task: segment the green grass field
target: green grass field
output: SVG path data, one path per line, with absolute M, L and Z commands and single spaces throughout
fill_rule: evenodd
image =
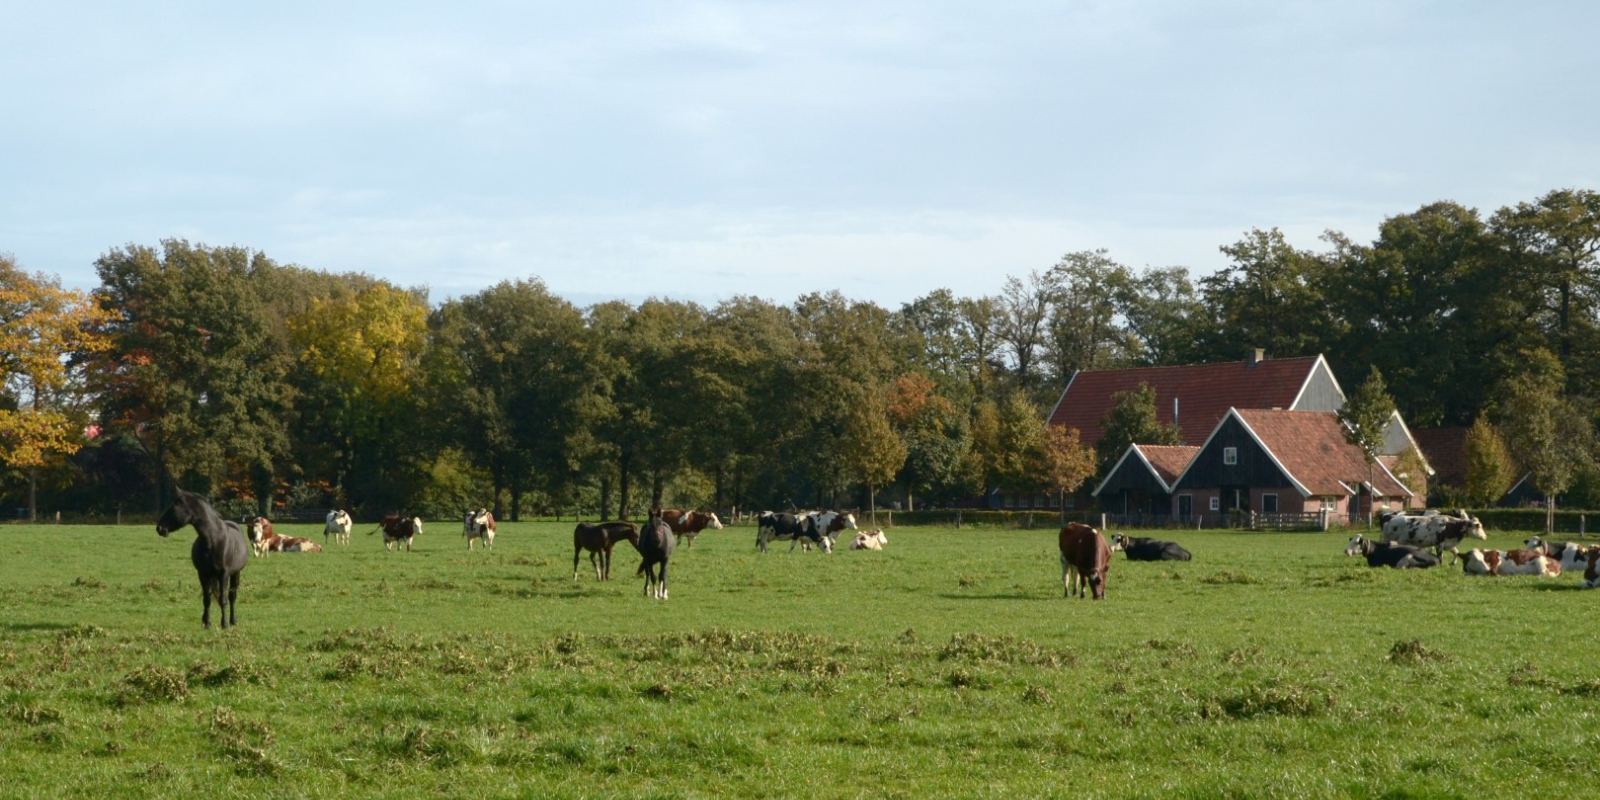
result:
M 410 553 L 389 553 L 359 525 L 351 547 L 254 559 L 244 573 L 237 629 L 203 631 L 188 528 L 163 541 L 150 527 L 0 526 L 0 798 L 175 797 L 207 792 L 273 798 L 1058 797 L 1507 798 L 1592 796 L 1600 785 L 1600 665 L 1592 632 L 1600 592 L 1578 591 L 1579 578 L 1467 578 L 1451 567 L 1413 574 L 1373 569 L 1343 556 L 1344 534 L 1177 533 L 1193 563 L 1113 563 L 1104 603 L 1063 599 L 1053 531 L 891 529 L 885 553 L 755 553 L 750 527 L 708 532 L 673 559 L 670 602 L 642 598 L 635 552 L 623 545 L 610 583 L 596 583 L 586 557 L 572 580 L 571 523 L 504 524 L 494 553 L 466 552 L 456 523 L 435 522 Z M 1491 546 L 1520 546 L 1522 535 L 1502 534 Z M 280 532 L 317 536 L 310 527 L 280 526 Z

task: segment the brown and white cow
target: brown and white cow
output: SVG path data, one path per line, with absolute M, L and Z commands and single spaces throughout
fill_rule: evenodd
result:
M 1518 575 L 1534 575 L 1542 577 L 1557 577 L 1563 571 L 1559 562 L 1538 552 L 1527 549 L 1504 551 L 1489 549 L 1474 549 L 1462 558 L 1464 574 L 1497 576 Z
M 1583 574 L 1584 582 L 1581 588 L 1595 588 L 1600 587 L 1600 546 L 1591 546 L 1588 551 L 1587 563 Z
M 422 533 L 422 520 L 418 517 L 404 517 L 394 514 L 384 515 L 378 530 L 383 530 L 383 540 L 386 551 L 393 549 L 398 550 L 399 545 L 404 544 L 406 550 L 410 552 L 413 539 Z
M 1385 514 L 1382 525 L 1383 540 L 1411 546 L 1433 548 L 1435 555 L 1441 558 L 1444 550 L 1452 552 L 1454 561 L 1461 558 L 1457 547 L 1464 538 L 1487 539 L 1480 521 L 1462 510 L 1457 516 L 1430 513 L 1421 515 L 1399 514 Z
M 1588 562 L 1589 551 L 1595 548 L 1568 542 L 1553 543 L 1547 542 L 1538 536 L 1533 536 L 1524 543 L 1526 548 L 1543 554 L 1558 561 L 1564 571 L 1583 571 Z
M 270 549 L 275 552 L 322 552 L 323 546 L 305 537 L 283 536 L 278 534 Z
M 680 544 L 687 538 L 687 547 L 692 547 L 694 538 L 704 529 L 722 530 L 724 526 L 714 512 L 702 512 L 695 510 L 666 509 L 662 511 L 662 521 L 666 523 Z
M 882 551 L 887 542 L 886 534 L 880 529 L 859 531 L 849 546 L 849 550 L 863 550 Z
M 257 516 L 249 522 L 248 533 L 254 555 L 261 558 L 268 552 L 275 550 L 278 537 L 275 533 L 269 520 L 263 517 Z
M 353 526 L 353 520 L 347 512 L 341 509 L 329 510 L 325 520 L 325 542 L 330 540 L 348 546 L 350 534 Z
M 1060 529 L 1058 540 L 1060 551 L 1064 596 L 1070 597 L 1075 593 L 1080 597 L 1088 597 L 1091 592 L 1095 600 L 1104 599 L 1111 551 L 1105 539 L 1097 529 L 1083 523 L 1070 523 Z
M 475 511 L 466 511 L 464 518 L 463 534 L 466 539 L 470 552 L 473 548 L 474 540 L 480 538 L 484 540 L 486 549 L 492 550 L 496 533 L 496 523 L 492 514 L 487 508 L 481 508 Z

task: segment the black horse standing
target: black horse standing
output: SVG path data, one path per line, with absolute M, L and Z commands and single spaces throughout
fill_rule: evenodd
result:
M 191 549 L 191 559 L 197 571 L 202 588 L 203 609 L 202 622 L 204 627 L 210 628 L 210 607 L 213 596 L 217 603 L 223 629 L 236 624 L 235 605 L 242 570 L 249 560 L 249 546 L 242 528 L 236 523 L 223 520 L 203 498 L 179 488 L 177 501 L 158 520 L 156 528 L 158 534 L 165 537 L 170 533 L 187 525 L 193 525 L 198 535 Z
M 670 557 L 675 547 L 675 539 L 670 528 L 661 518 L 660 509 L 652 510 L 649 521 L 642 526 L 636 545 L 643 559 L 637 575 L 642 573 L 646 579 L 644 591 L 647 596 L 653 595 L 658 600 L 668 600 L 667 581 L 667 568 Z M 658 572 L 652 569 L 659 564 Z

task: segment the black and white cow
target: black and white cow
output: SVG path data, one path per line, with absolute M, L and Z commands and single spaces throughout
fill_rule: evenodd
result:
M 1114 534 L 1109 548 L 1114 551 L 1122 550 L 1129 561 L 1157 561 L 1164 560 L 1189 561 L 1192 557 L 1188 551 L 1176 543 L 1152 538 L 1130 537 L 1123 534 Z
M 832 540 L 818 529 L 814 518 L 787 513 L 762 512 L 758 519 L 758 529 L 757 546 L 762 553 L 766 552 L 771 541 L 791 540 L 791 554 L 796 544 L 803 540 L 809 541 L 818 546 L 824 553 L 831 553 Z
M 1586 567 L 1590 550 L 1594 548 L 1568 542 L 1548 543 L 1538 536 L 1534 536 L 1525 541 L 1525 548 L 1536 551 L 1559 562 L 1563 571 L 1571 571 L 1582 572 Z
M 1461 557 L 1456 547 L 1466 538 L 1487 539 L 1480 521 L 1462 510 L 1458 515 L 1438 514 L 1432 513 L 1420 515 L 1398 513 L 1384 514 L 1381 534 L 1386 541 L 1418 547 L 1432 547 L 1435 555 L 1441 558 L 1444 550 L 1449 550 L 1453 556 L 1452 563 Z
M 1441 560 L 1438 556 L 1420 547 L 1389 542 L 1374 542 L 1359 534 L 1353 536 L 1344 552 L 1346 556 L 1364 556 L 1370 567 L 1387 566 L 1396 569 L 1424 569 L 1440 565 Z

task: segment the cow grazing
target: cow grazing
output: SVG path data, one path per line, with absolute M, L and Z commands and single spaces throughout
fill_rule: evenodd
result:
M 1490 549 L 1472 549 L 1462 560 L 1463 572 L 1469 575 L 1505 576 L 1512 575 L 1533 575 L 1543 577 L 1555 577 L 1561 575 L 1561 566 L 1559 562 L 1536 551 L 1525 549 L 1502 551 Z
M 658 508 L 641 529 L 636 545 L 642 557 L 642 562 L 636 574 L 645 576 L 644 594 L 663 601 L 668 599 L 667 574 L 668 563 L 676 544 L 676 539 L 670 528 L 662 519 Z
M 1188 551 L 1176 543 L 1157 539 L 1140 537 L 1130 537 L 1123 534 L 1114 534 L 1110 546 L 1111 551 L 1123 551 L 1128 561 L 1157 561 L 1164 560 L 1189 561 L 1192 557 Z
M 1415 515 L 1399 513 L 1386 513 L 1382 526 L 1382 535 L 1384 540 L 1412 546 L 1433 548 L 1435 554 L 1441 558 L 1444 550 L 1452 552 L 1452 563 L 1461 557 L 1456 546 L 1466 538 L 1487 539 L 1480 521 L 1463 510 L 1458 516 L 1443 514 L 1431 514 Z
M 1588 555 L 1585 569 L 1583 573 L 1584 581 L 1582 588 L 1595 588 L 1600 587 L 1600 546 L 1593 546 L 1588 549 Z
M 386 551 L 397 550 L 402 543 L 408 553 L 411 549 L 413 539 L 422 534 L 423 522 L 419 517 L 404 517 L 394 514 L 384 515 L 379 527 L 383 534 L 383 540 Z
M 1059 543 L 1064 596 L 1070 597 L 1075 593 L 1080 597 L 1088 597 L 1091 592 L 1095 600 L 1105 599 L 1106 579 L 1110 561 L 1110 549 L 1105 539 L 1097 529 L 1083 523 L 1069 523 L 1060 530 L 1058 539 Z
M 581 553 L 587 549 L 590 553 L 591 564 L 595 568 L 597 580 L 608 580 L 613 548 L 618 542 L 626 540 L 632 543 L 637 550 L 639 543 L 639 534 L 636 526 L 628 522 L 613 521 L 596 523 L 579 522 L 574 531 L 574 556 L 573 579 L 578 580 L 578 566 Z
M 330 536 L 332 541 L 344 545 L 348 545 L 353 522 L 349 514 L 341 509 L 328 511 L 325 522 L 325 543 L 329 541 Z
M 221 627 L 226 628 L 237 624 L 235 608 L 242 570 L 250 562 L 249 548 L 243 529 L 238 523 L 223 520 L 203 498 L 180 488 L 175 502 L 156 523 L 157 534 L 164 537 L 186 525 L 193 525 L 198 535 L 191 549 L 191 559 L 202 587 L 203 608 L 202 623 L 204 628 L 210 628 L 210 607 L 213 599 L 217 602 Z
M 1533 536 L 1526 541 L 1524 548 L 1539 552 L 1559 562 L 1563 571 L 1583 572 L 1588 562 L 1590 550 L 1597 549 L 1569 542 L 1555 543 L 1546 542 L 1540 536 Z
M 1441 562 L 1439 557 L 1422 548 L 1388 542 L 1374 542 L 1359 534 L 1351 538 L 1344 552 L 1346 556 L 1365 556 L 1369 567 L 1387 566 L 1396 569 L 1424 569 L 1438 566 Z
M 715 513 L 690 510 L 668 509 L 662 511 L 662 519 L 673 532 L 679 543 L 687 542 L 686 546 L 692 548 L 694 538 L 705 529 L 722 530 L 723 525 Z
M 757 546 L 762 553 L 766 552 L 771 541 L 791 540 L 790 554 L 802 539 L 815 544 L 824 552 L 831 552 L 833 542 L 819 530 L 813 517 L 809 515 L 803 516 L 787 513 L 762 512 L 758 519 L 758 529 Z
M 471 552 L 475 540 L 480 538 L 484 541 L 486 549 L 492 550 L 496 531 L 496 523 L 492 514 L 487 508 L 481 508 L 475 511 L 466 511 L 464 518 L 463 534 Z
M 887 542 L 886 536 L 880 528 L 866 531 L 859 531 L 849 545 L 849 550 L 866 550 L 881 551 Z

